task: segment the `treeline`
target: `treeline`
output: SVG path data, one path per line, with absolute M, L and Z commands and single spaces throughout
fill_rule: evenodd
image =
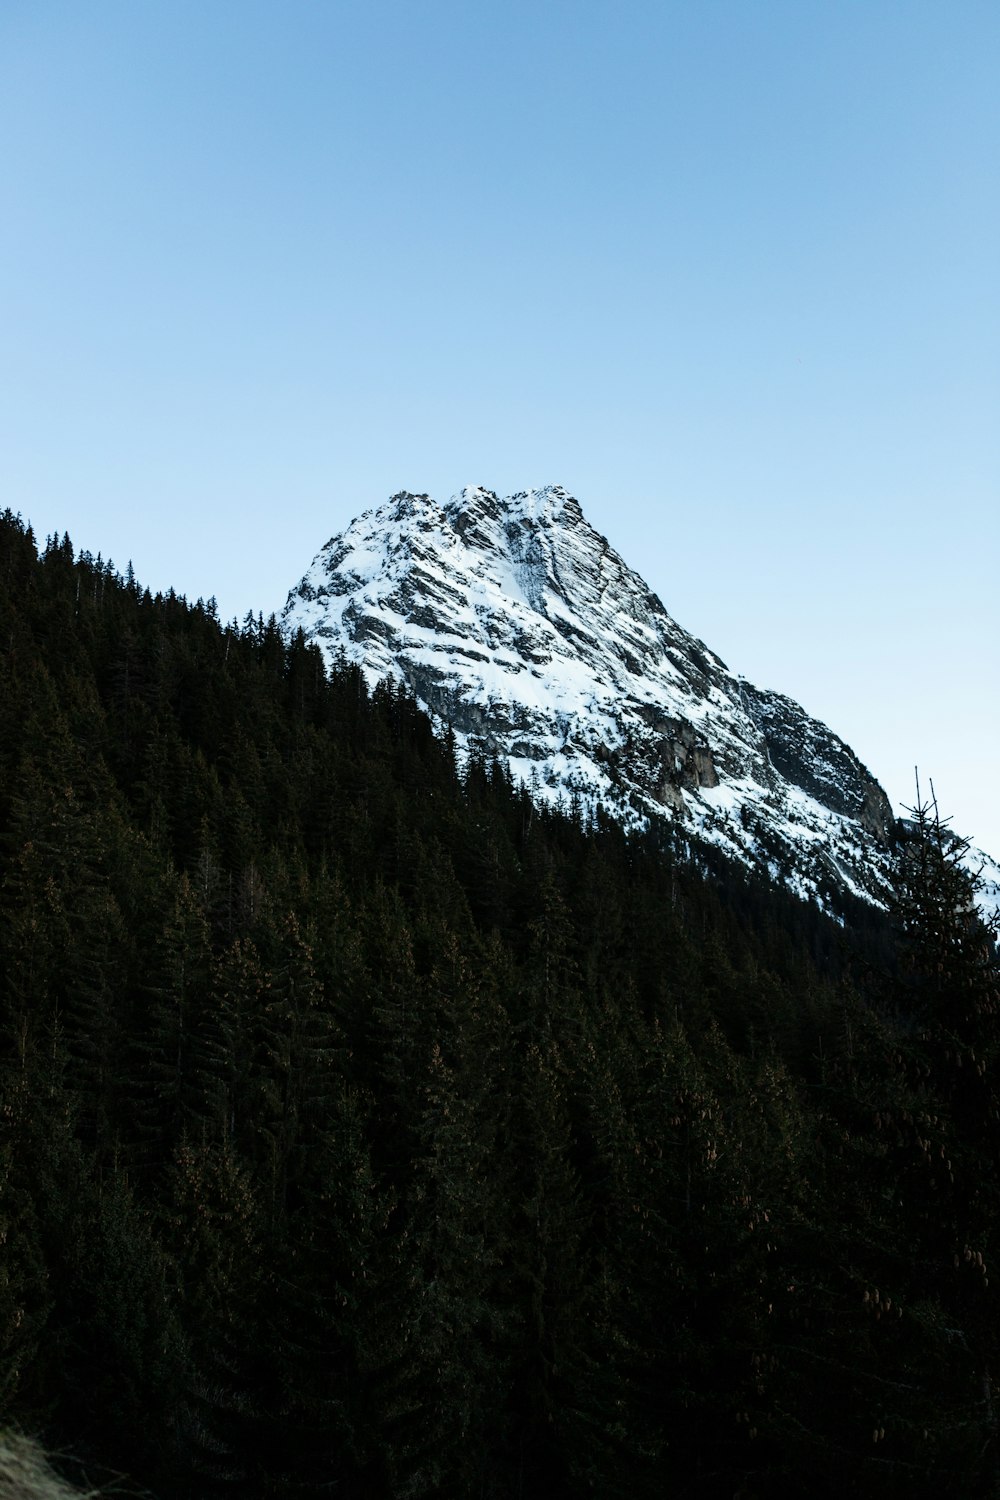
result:
M 0 527 L 0 1414 L 79 1463 L 71 1478 L 123 1475 L 161 1500 L 272 1497 L 566 1497 L 993 1496 L 999 1492 L 995 1394 L 1000 1324 L 992 1265 L 1000 1217 L 997 967 L 947 837 L 926 815 L 902 857 L 895 922 L 856 908 L 841 922 L 723 867 L 678 858 L 663 830 L 638 838 L 573 806 L 545 812 L 487 760 L 462 766 L 402 690 L 367 685 L 346 659 L 327 671 L 318 650 L 259 617 L 226 627 L 213 606 L 156 594 L 55 537 L 38 553 L 31 531 L 8 512 Z

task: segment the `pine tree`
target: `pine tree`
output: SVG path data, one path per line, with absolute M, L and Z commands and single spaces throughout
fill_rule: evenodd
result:
M 935 798 L 923 804 L 918 798 L 910 834 L 903 847 L 897 905 L 903 964 L 899 1002 L 914 1029 L 900 1040 L 899 1059 L 911 1092 L 897 1164 L 905 1224 L 914 1246 L 915 1294 L 929 1330 L 940 1325 L 940 1358 L 955 1366 L 955 1381 L 965 1385 L 969 1451 L 978 1493 L 1000 1496 L 1000 1447 L 994 1386 L 1000 1366 L 1000 1281 L 989 1276 L 1000 1254 L 1000 969 L 995 928 L 984 923 L 977 906 L 977 881 L 967 868 L 968 842 L 954 835 L 940 816 Z

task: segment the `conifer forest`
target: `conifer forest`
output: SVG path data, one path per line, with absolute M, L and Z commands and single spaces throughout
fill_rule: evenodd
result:
M 893 909 L 809 904 L 673 837 L 667 824 L 636 835 L 572 802 L 544 811 L 494 760 L 462 762 L 399 686 L 379 685 L 259 616 L 226 626 L 211 603 L 158 594 L 56 535 L 43 544 L 9 511 L 0 528 L 0 1426 L 42 1442 L 68 1481 L 161 1500 L 422 1500 L 733 1500 L 1000 1497 L 1000 980 L 994 936 L 977 916 L 957 843 L 933 805 L 919 805 L 901 834 Z

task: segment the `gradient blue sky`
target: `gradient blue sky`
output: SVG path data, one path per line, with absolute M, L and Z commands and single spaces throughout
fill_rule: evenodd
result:
M 135 571 L 149 586 L 216 598 L 225 617 L 277 608 L 327 537 L 401 487 L 446 497 L 468 482 L 504 491 L 560 481 L 681 622 L 754 682 L 792 694 L 853 745 L 897 802 L 910 800 L 916 762 L 958 827 L 1000 855 L 998 560 L 1000 529 L 1000 11 L 995 0 L 660 0 L 475 0 L 330 0 L 2 0 L 0 21 L 0 502 Z

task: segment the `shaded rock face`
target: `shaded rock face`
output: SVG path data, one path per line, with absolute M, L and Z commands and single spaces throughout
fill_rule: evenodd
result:
M 886 844 L 892 835 L 895 819 L 888 798 L 880 786 L 866 771 L 850 748 L 823 725 L 809 717 L 796 702 L 778 693 L 761 691 L 745 683 L 744 695 L 762 731 L 772 765 L 788 781 L 833 810 L 857 820 L 874 837 Z
M 738 679 L 708 647 L 677 625 L 648 586 L 587 522 L 576 499 L 555 485 L 502 498 L 490 490 L 469 487 L 442 507 L 427 496 L 403 492 L 356 520 L 322 549 L 284 606 L 283 625 L 360 664 L 371 684 L 389 675 L 402 680 L 439 724 L 452 726 L 459 746 L 499 756 L 542 797 L 579 794 L 585 805 L 598 803 L 630 825 L 667 817 L 694 841 L 711 842 L 745 865 L 760 865 L 804 894 L 829 892 L 831 884 L 878 901 L 885 889 L 894 818 L 886 795 L 847 745 L 790 699 Z

